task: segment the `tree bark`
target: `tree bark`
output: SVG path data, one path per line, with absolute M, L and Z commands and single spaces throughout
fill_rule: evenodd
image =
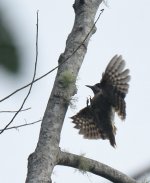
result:
M 121 172 L 106 165 L 97 161 L 81 156 L 73 154 L 66 152 L 60 152 L 58 165 L 68 166 L 79 169 L 82 171 L 87 171 L 99 176 L 101 176 L 113 182 L 118 183 L 135 183 L 137 182 L 133 179 L 129 177 Z
M 58 69 L 53 88 L 48 102 L 44 116 L 42 122 L 39 139 L 37 146 L 34 152 L 29 156 L 28 161 L 28 171 L 26 181 L 26 183 L 51 183 L 51 176 L 54 166 L 58 163 L 60 135 L 62 127 L 66 112 L 68 108 L 69 102 L 71 98 L 76 92 L 75 81 L 87 50 L 87 46 L 90 38 L 95 31 L 95 29 L 90 33 L 87 39 L 83 42 L 86 36 L 90 31 L 94 23 L 94 18 L 100 4 L 101 4 L 102 0 L 76 0 L 73 6 L 75 11 L 75 20 L 73 28 L 67 39 L 66 43 L 66 47 L 64 53 L 60 55 L 59 64 L 64 63 L 58 68 Z M 69 71 L 75 79 L 75 80 L 70 83 L 69 87 L 65 88 L 62 84 L 61 79 L 65 71 Z M 72 54 L 77 47 L 79 48 L 72 56 Z M 66 60 L 67 58 L 67 62 L 63 63 L 65 59 Z

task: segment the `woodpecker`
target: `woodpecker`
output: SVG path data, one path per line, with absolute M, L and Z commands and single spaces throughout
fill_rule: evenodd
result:
M 102 78 L 98 84 L 97 82 L 94 86 L 86 85 L 88 87 L 92 90 L 94 94 L 93 98 L 87 99 L 87 106 L 79 111 L 77 114 L 71 117 L 72 121 L 75 125 L 74 128 L 79 129 L 79 134 L 81 134 L 87 139 L 104 139 L 102 140 L 108 139 L 113 147 L 116 147 L 116 142 L 115 138 L 116 132 L 117 129 L 115 125 L 114 119 L 115 111 L 121 119 L 121 120 L 125 120 L 126 116 L 126 104 L 125 99 L 126 95 L 128 92 L 129 86 L 128 82 L 130 81 L 129 69 L 124 69 L 125 67 L 125 62 L 122 57 L 122 56 L 115 55 L 110 61 L 107 66 L 104 73 L 102 74 Z

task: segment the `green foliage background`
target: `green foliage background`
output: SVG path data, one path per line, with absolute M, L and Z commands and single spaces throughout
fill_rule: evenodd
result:
M 18 73 L 20 66 L 19 61 L 18 50 L 14 42 L 13 36 L 10 29 L 9 31 L 5 23 L 4 19 L 1 18 L 4 17 L 4 13 L 3 15 L 0 9 L 0 12 L 0 43 L 0 67 L 2 66 L 8 71 L 11 73 L 16 74 Z

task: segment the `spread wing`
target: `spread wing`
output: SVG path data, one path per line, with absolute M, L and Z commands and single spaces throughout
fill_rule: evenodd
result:
M 70 118 L 74 120 L 72 122 L 75 124 L 74 128 L 79 129 L 79 134 L 81 134 L 85 137 L 83 138 L 92 139 L 98 139 L 102 138 L 102 135 L 99 128 L 97 128 L 94 118 L 94 117 L 89 107 L 86 107 L 81 110 L 75 115 Z
M 115 110 L 122 119 L 125 119 L 126 115 L 126 104 L 124 99 L 126 95 L 128 92 L 129 86 L 128 82 L 130 81 L 129 69 L 125 69 L 124 71 L 125 66 L 125 62 L 122 58 L 122 56 L 119 56 L 115 55 L 111 60 L 107 66 L 105 71 L 102 76 L 102 78 L 100 82 L 103 92 L 115 109 Z
M 88 105 L 88 107 L 87 107 L 86 107 L 81 110 L 75 115 L 70 118 L 74 121 L 71 121 L 75 124 L 74 128 L 79 129 L 79 134 L 81 134 L 83 135 L 85 139 L 109 139 L 112 146 L 115 147 L 116 143 L 115 144 L 115 139 L 114 135 L 116 134 L 116 132 L 117 129 L 114 124 L 113 125 L 113 133 L 111 137 L 110 134 L 103 129 L 101 129 L 98 127 L 94 117 L 93 113 Z

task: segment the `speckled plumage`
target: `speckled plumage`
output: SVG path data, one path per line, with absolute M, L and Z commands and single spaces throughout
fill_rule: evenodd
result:
M 93 86 L 91 86 L 87 85 L 87 87 L 91 88 L 94 93 L 94 97 L 90 100 L 90 105 L 88 105 L 84 108 L 80 110 L 77 114 L 71 117 L 72 121 L 75 125 L 75 128 L 79 129 L 79 134 L 83 134 L 84 138 L 91 139 L 109 139 L 111 145 L 114 147 L 116 146 L 115 136 L 117 128 L 115 127 L 114 122 L 114 115 L 116 111 L 118 115 L 123 121 L 126 117 L 126 108 L 125 97 L 128 91 L 129 86 L 128 82 L 130 81 L 129 70 L 130 69 L 124 69 L 125 65 L 125 61 L 121 58 L 123 57 L 115 55 L 111 60 L 107 66 L 105 71 L 102 75 L 102 77 L 101 81 Z

